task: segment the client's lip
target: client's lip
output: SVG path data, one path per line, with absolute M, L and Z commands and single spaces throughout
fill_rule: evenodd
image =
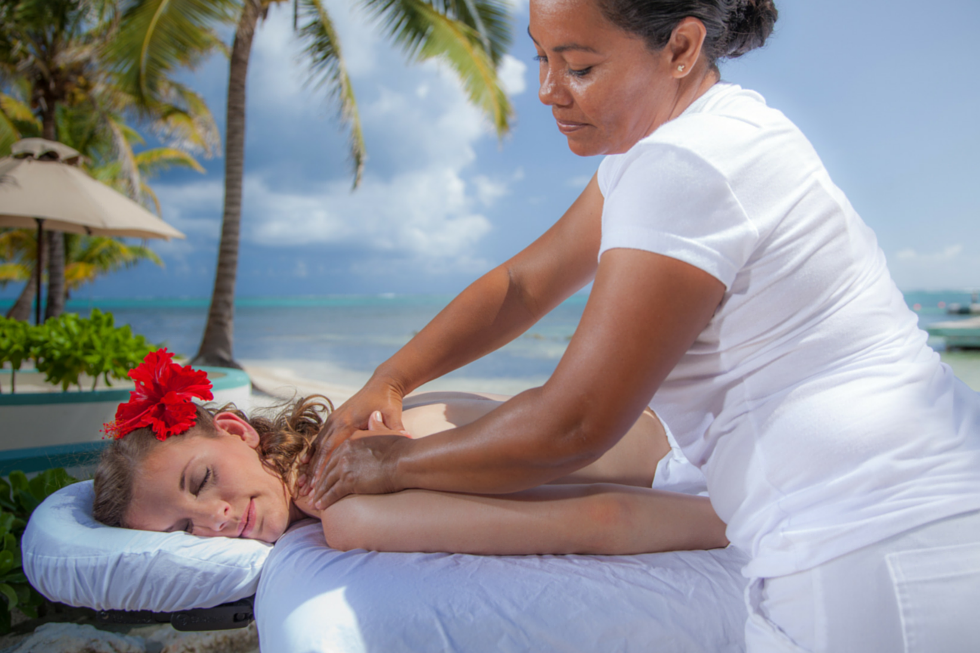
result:
M 255 527 L 255 510 L 254 499 L 250 499 L 249 503 L 242 520 L 238 537 L 246 538 L 250 538 Z

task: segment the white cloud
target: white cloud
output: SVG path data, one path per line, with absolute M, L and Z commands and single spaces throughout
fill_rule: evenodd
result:
M 514 14 L 521 14 L 526 15 L 528 12 L 529 4 L 529 0 L 503 0 L 504 3 L 509 6 Z
M 515 96 L 523 93 L 526 89 L 526 82 L 524 76 L 527 69 L 527 65 L 510 55 L 503 55 L 497 72 L 501 83 L 506 93 L 510 96 Z
M 481 204 L 488 207 L 493 205 L 497 199 L 506 195 L 508 191 L 506 182 L 497 181 L 483 175 L 477 175 L 473 180 L 476 192 L 476 196 L 479 200 Z
M 457 78 L 445 64 L 435 61 L 406 66 L 403 53 L 383 42 L 375 25 L 338 0 L 329 0 L 329 9 L 345 45 L 345 56 L 358 96 L 362 125 L 369 157 L 360 188 L 351 193 L 349 175 L 325 177 L 322 168 L 308 165 L 297 169 L 297 176 L 284 182 L 272 166 L 246 168 L 243 202 L 243 241 L 284 248 L 316 244 L 340 245 L 362 255 L 359 264 L 368 268 L 396 259 L 433 272 L 473 272 L 488 267 L 479 245 L 492 227 L 484 213 L 509 192 L 509 185 L 522 179 L 523 170 L 504 176 L 477 174 L 471 168 L 476 159 L 475 146 L 480 139 L 494 137 L 484 114 L 469 104 Z M 322 101 L 303 86 L 307 70 L 293 29 L 291 10 L 272 10 L 256 37 L 249 81 L 249 116 L 264 116 L 249 123 L 247 161 L 259 151 L 272 156 L 286 146 L 270 117 L 288 124 L 291 135 L 307 133 L 306 152 L 323 148 Z M 216 240 L 219 234 L 223 188 L 220 178 L 158 188 L 168 221 L 196 240 Z M 510 95 L 523 92 L 526 65 L 507 55 L 501 64 L 501 79 Z M 299 278 L 316 272 L 301 265 L 290 271 Z
M 163 219 L 186 235 L 188 240 L 204 238 L 217 238 L 220 232 L 221 219 L 223 208 L 223 182 L 215 176 L 181 185 L 155 183 L 153 187 L 162 207 Z
M 583 190 L 590 181 L 591 180 L 591 176 L 582 175 L 574 177 L 568 179 L 565 183 L 567 187 L 579 189 Z
M 909 248 L 901 250 L 896 253 L 896 258 L 901 261 L 913 261 L 925 263 L 937 263 L 949 261 L 958 257 L 963 250 L 963 246 L 959 244 L 955 244 L 946 247 L 938 251 L 926 254 L 922 253 L 918 253 L 915 249 Z

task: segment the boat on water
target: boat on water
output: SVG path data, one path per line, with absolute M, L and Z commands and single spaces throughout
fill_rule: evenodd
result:
M 980 315 L 980 293 L 976 292 L 973 292 L 971 298 L 971 302 L 962 304 L 958 303 L 951 303 L 946 306 L 946 311 L 948 314 L 961 315 L 967 315 L 971 314 L 976 315 Z
M 939 336 L 944 338 L 947 350 L 958 349 L 980 349 L 980 317 L 934 323 L 925 328 L 931 336 Z

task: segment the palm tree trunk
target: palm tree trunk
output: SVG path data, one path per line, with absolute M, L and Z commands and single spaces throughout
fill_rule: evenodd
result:
M 24 321 L 29 321 L 31 316 L 31 312 L 36 290 L 36 275 L 32 273 L 26 284 L 16 301 L 6 314 L 6 318 Z
M 226 117 L 225 190 L 223 222 L 215 280 L 207 323 L 200 348 L 192 363 L 196 365 L 208 365 L 241 368 L 233 357 L 233 327 L 234 299 L 239 247 L 244 156 L 246 81 L 251 46 L 257 22 L 262 13 L 261 0 L 246 0 L 237 28 L 230 59 Z
M 7 312 L 6 317 L 10 319 L 14 319 L 27 322 L 30 321 L 38 282 L 36 268 L 37 264 L 35 260 L 35 270 L 33 270 L 25 286 L 12 307 Z M 38 253 L 42 262 L 48 257 L 47 239 L 42 239 L 40 251 Z
M 64 312 L 66 297 L 65 270 L 65 257 L 64 236 L 63 232 L 49 231 L 46 235 L 48 256 L 48 292 L 45 311 L 45 320 L 58 317 Z
M 64 311 L 65 301 L 65 263 L 64 240 L 62 233 L 49 230 L 47 234 L 48 270 L 48 289 L 47 302 L 43 319 L 56 318 Z M 56 100 L 46 93 L 44 106 L 42 112 L 42 134 L 46 140 L 57 141 L 56 114 Z

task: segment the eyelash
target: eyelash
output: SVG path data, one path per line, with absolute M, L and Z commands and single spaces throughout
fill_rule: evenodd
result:
M 208 482 L 211 477 L 212 473 L 211 469 L 207 468 L 205 475 L 201 483 L 198 487 L 193 496 L 198 496 L 204 488 Z
M 208 468 L 202 481 L 194 493 L 193 493 L 195 497 L 199 495 L 206 485 L 212 476 L 212 470 Z M 193 529 L 193 523 L 189 521 L 185 527 L 184 531 L 192 535 Z
M 577 78 L 585 77 L 592 70 L 591 66 L 585 68 L 577 70 L 573 69 L 568 69 L 569 74 L 574 77 L 579 77 Z M 534 61 L 538 62 L 539 64 L 547 62 L 547 57 L 543 55 L 538 55 L 534 57 Z

